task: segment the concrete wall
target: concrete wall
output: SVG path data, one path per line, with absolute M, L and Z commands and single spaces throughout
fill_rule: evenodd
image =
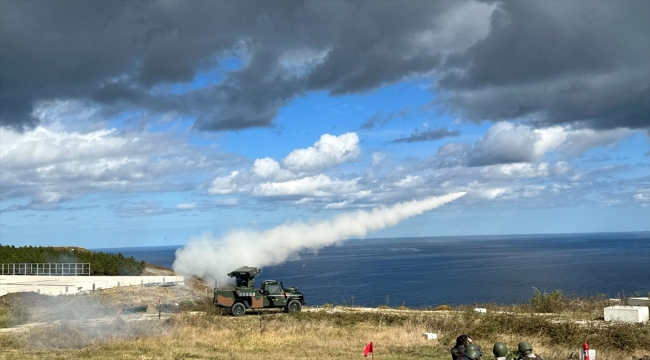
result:
M 21 292 L 35 292 L 48 295 L 68 295 L 88 291 L 118 287 L 119 286 L 139 286 L 165 282 L 170 283 L 181 283 L 185 280 L 183 276 L 20 276 L 0 276 L 0 296 L 10 293 Z
M 648 321 L 649 317 L 649 308 L 646 306 L 612 306 L 604 308 L 604 321 L 618 321 L 625 322 L 638 323 Z

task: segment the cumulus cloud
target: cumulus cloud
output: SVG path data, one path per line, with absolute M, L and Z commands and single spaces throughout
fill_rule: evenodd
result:
M 346 133 L 339 136 L 334 136 L 329 134 L 325 134 L 311 147 L 294 150 L 282 160 L 284 167 L 294 172 L 301 172 L 317 170 L 346 162 L 355 159 L 359 154 L 360 150 L 358 145 L 359 139 L 357 133 Z
M 467 154 L 468 166 L 479 166 L 525 162 L 533 162 L 541 160 L 545 154 L 551 151 L 565 152 L 577 156 L 594 147 L 611 145 L 619 142 L 624 138 L 634 133 L 633 130 L 622 128 L 611 130 L 572 129 L 568 126 L 557 126 L 546 128 L 535 129 L 527 125 L 515 124 L 508 122 L 500 122 L 490 127 L 485 135 L 481 137 Z
M 235 158 L 230 155 L 217 153 L 187 145 L 182 137 L 169 134 L 143 132 L 121 132 L 114 129 L 105 129 L 86 132 L 69 131 L 54 125 L 50 127 L 39 126 L 26 132 L 18 132 L 5 128 L 0 128 L 0 138 L 2 142 L 0 149 L 0 200 L 22 197 L 30 197 L 32 204 L 52 204 L 80 197 L 85 194 L 96 192 L 122 192 L 178 190 L 196 187 L 180 178 L 183 174 L 205 171 Z
M 293 150 L 279 162 L 271 158 L 262 158 L 254 160 L 251 170 L 233 171 L 228 175 L 215 178 L 208 191 L 213 194 L 249 193 L 255 196 L 267 197 L 282 196 L 296 196 L 319 197 L 335 194 L 342 194 L 355 191 L 356 179 L 340 180 L 321 173 L 331 167 L 354 160 L 360 155 L 359 139 L 356 133 L 346 133 L 338 136 L 324 134 L 310 147 Z
M 226 174 L 215 178 L 207 187 L 209 194 L 247 200 L 242 205 L 264 204 L 268 206 L 289 205 L 311 210 L 363 208 L 439 194 L 443 191 L 467 191 L 468 195 L 460 202 L 478 202 L 488 200 L 499 203 L 547 205 L 567 201 L 595 201 L 593 195 L 603 191 L 613 180 L 612 176 L 627 170 L 604 169 L 600 172 L 586 171 L 574 160 L 586 151 L 596 146 L 613 146 L 635 131 L 623 128 L 610 130 L 574 129 L 569 126 L 555 126 L 536 129 L 529 125 L 506 122 L 494 124 L 475 144 L 453 143 L 442 144 L 431 158 L 402 161 L 394 155 L 376 151 L 364 158 L 358 136 L 353 133 L 338 135 L 325 134 L 311 146 L 291 151 L 282 159 L 263 157 L 253 160 L 248 167 L 223 168 L 219 171 Z M 635 201 L 633 194 L 613 194 L 611 198 L 628 198 L 622 203 Z M 630 186 L 638 186 L 638 180 L 629 179 Z

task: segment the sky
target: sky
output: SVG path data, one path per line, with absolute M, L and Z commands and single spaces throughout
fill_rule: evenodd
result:
M 644 1 L 185 1 L 0 1 L 0 245 L 73 245 L 94 248 L 183 244 L 208 230 L 217 236 L 236 229 L 262 231 L 281 224 L 326 220 L 351 211 L 366 210 L 448 193 L 467 192 L 462 198 L 367 236 L 394 237 L 638 231 L 650 231 L 650 2 Z

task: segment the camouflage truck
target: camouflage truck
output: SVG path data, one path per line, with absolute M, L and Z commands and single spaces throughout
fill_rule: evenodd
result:
M 283 308 L 287 312 L 291 312 L 300 311 L 304 303 L 304 296 L 296 287 L 285 288 L 282 283 L 274 280 L 267 280 L 263 281 L 259 289 L 255 288 L 255 278 L 262 270 L 255 267 L 243 266 L 233 271 L 228 274 L 229 277 L 234 277 L 236 281 L 235 289 L 220 289 L 215 285 L 213 302 L 215 306 L 222 308 L 229 308 L 232 316 L 242 316 L 247 309 Z

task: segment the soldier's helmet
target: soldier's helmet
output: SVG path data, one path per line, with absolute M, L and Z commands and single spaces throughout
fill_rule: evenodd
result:
M 533 350 L 532 346 L 529 342 L 525 341 L 521 341 L 518 345 L 518 350 L 521 354 L 525 354 L 527 351 L 531 351 Z
M 481 358 L 481 354 L 478 348 L 470 347 L 465 350 L 465 356 L 470 359 L 474 360 L 478 360 Z
M 479 352 L 479 354 L 481 353 L 480 348 L 475 344 L 472 343 L 467 345 L 466 346 L 465 348 L 467 352 L 468 349 L 474 349 Z
M 505 357 L 508 353 L 508 349 L 506 344 L 502 342 L 496 342 L 493 347 L 493 353 L 495 357 Z

